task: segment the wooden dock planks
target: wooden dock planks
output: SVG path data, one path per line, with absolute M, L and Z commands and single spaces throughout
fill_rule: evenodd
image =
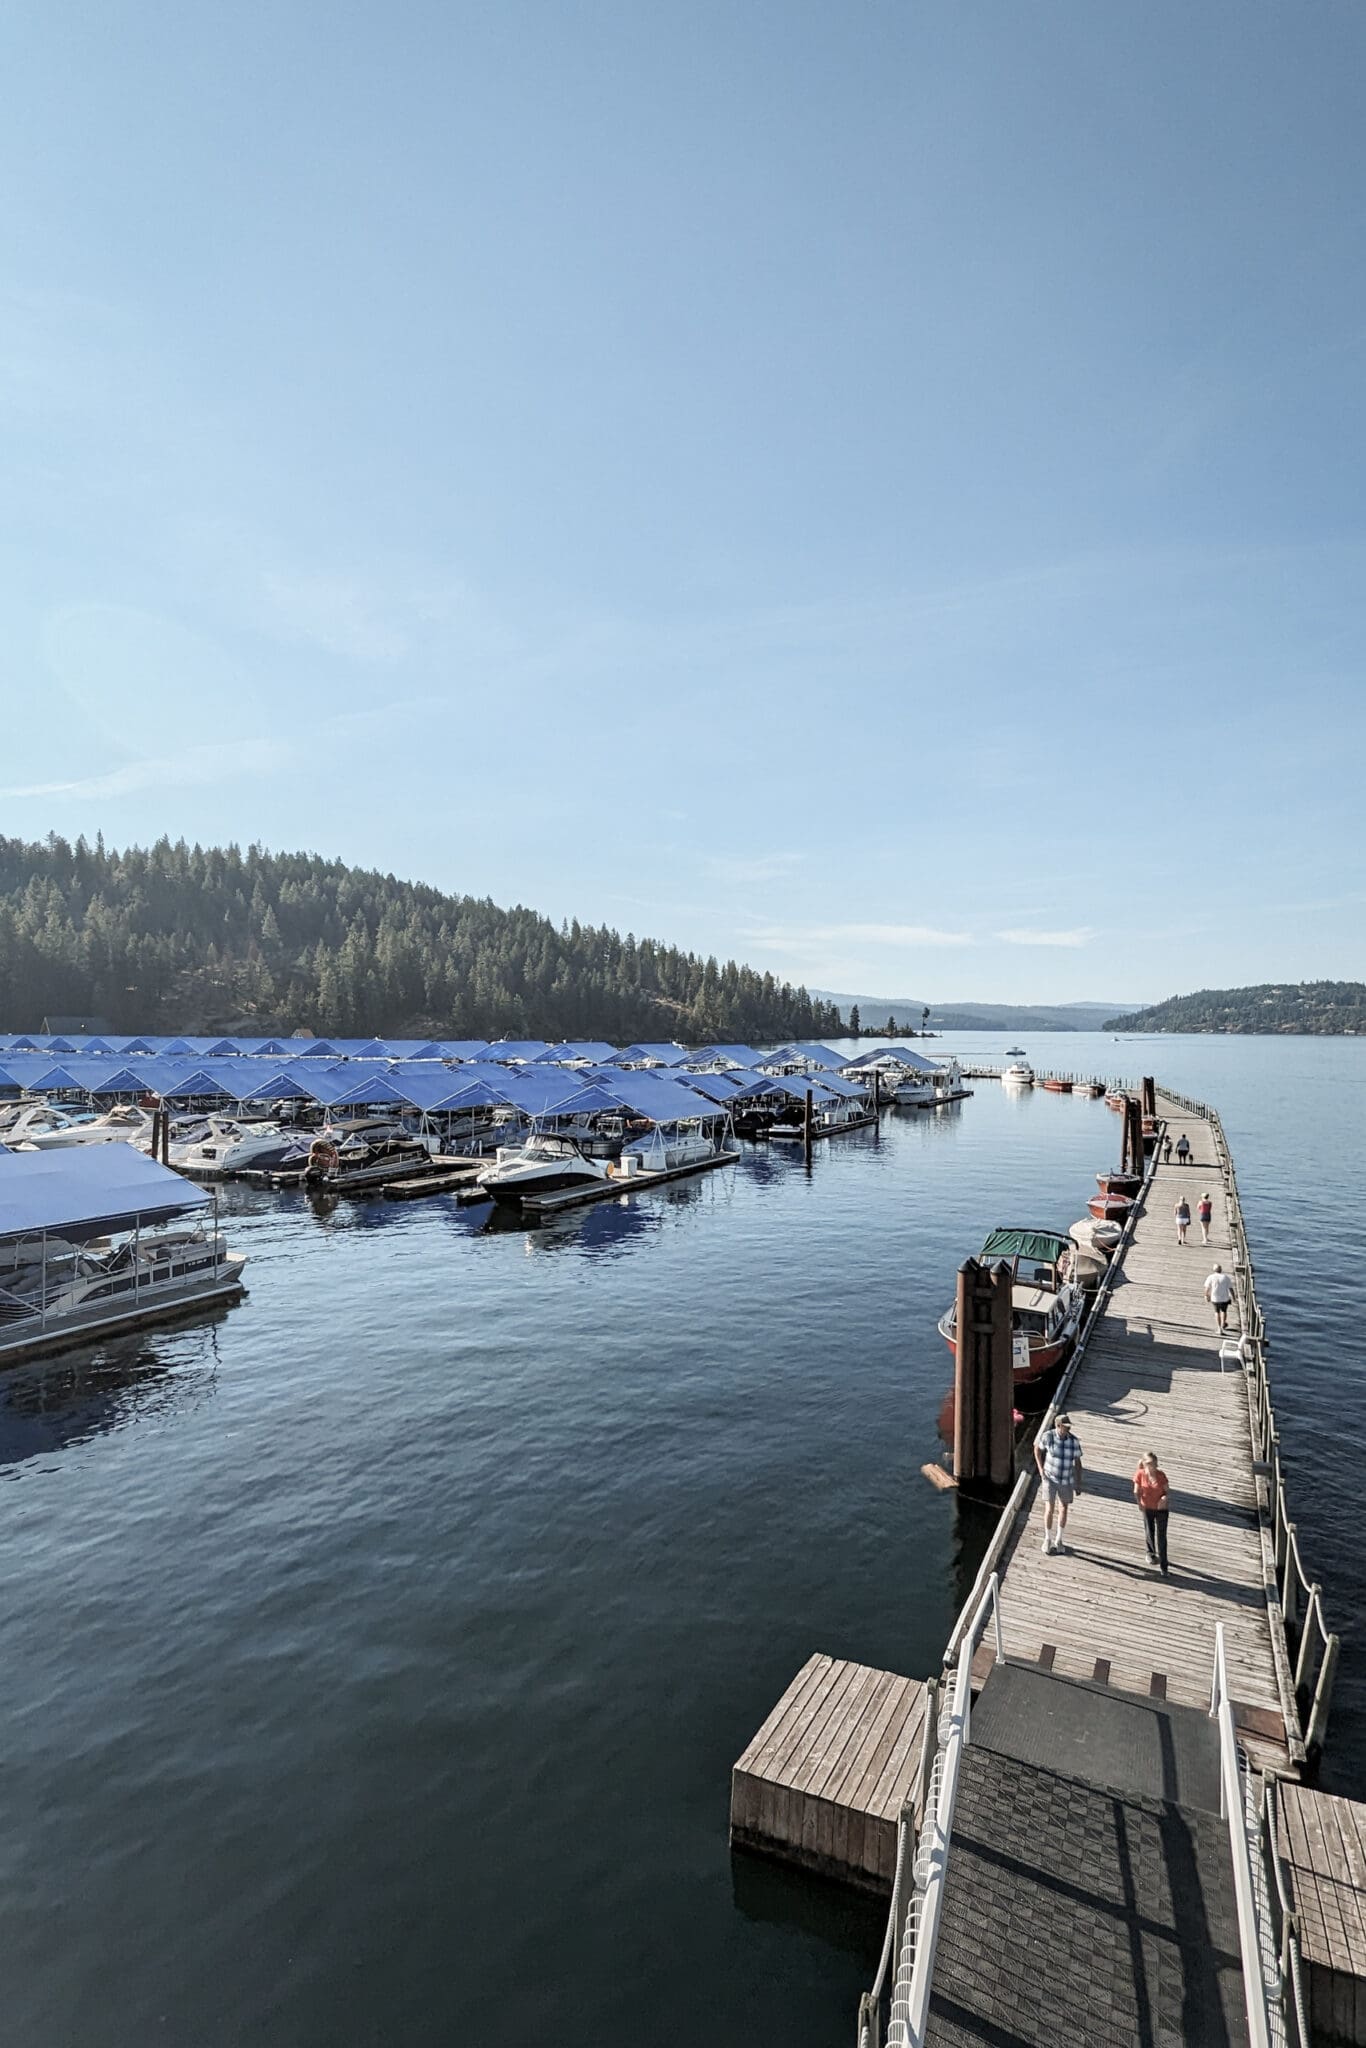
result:
M 1289 1879 L 1307 1977 L 1311 2026 L 1316 2038 L 1327 2037 L 1353 2043 L 1366 2043 L 1366 1806 L 1285 1780 L 1278 1787 L 1278 1845 Z
M 897 1817 L 917 1775 L 925 1698 L 924 1682 L 817 1653 L 804 1665 L 733 1768 L 730 1825 L 731 1843 L 775 1855 L 867 1888 L 890 1891 L 895 1864 Z
M 1190 1706 L 1208 1703 L 1216 1623 L 1223 1622 L 1230 1683 L 1245 1738 L 1262 1761 L 1285 1766 L 1285 1698 L 1273 1637 L 1280 1616 L 1270 1609 L 1244 1373 L 1220 1369 L 1218 1326 L 1202 1288 L 1215 1259 L 1232 1269 L 1223 1191 L 1208 1123 L 1158 1099 L 1174 1136 L 1184 1129 L 1194 1149 L 1188 1166 L 1159 1165 L 1143 1204 L 1120 1276 L 1066 1398 L 1083 1449 L 1085 1486 L 1070 1515 L 1067 1556 L 1042 1555 L 1042 1495 L 1018 1524 L 1001 1564 L 1006 1655 L 1034 1661 L 1049 1644 L 1060 1675 L 1089 1678 L 1101 1659 L 1113 1686 L 1149 1695 L 1160 1680 L 1165 1698 Z M 1146 1560 L 1142 1518 L 1131 1493 L 1133 1468 L 1146 1450 L 1154 1450 L 1171 1486 L 1170 1576 L 1164 1580 Z M 1214 1201 L 1210 1246 L 1193 1223 L 1185 1246 L 1178 1245 L 1172 1212 L 1178 1193 L 1187 1195 L 1192 1213 L 1206 1188 Z

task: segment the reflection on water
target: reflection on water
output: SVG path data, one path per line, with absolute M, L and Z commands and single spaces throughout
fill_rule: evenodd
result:
M 0 1466 L 12 1466 L 89 1440 L 138 1420 L 185 1414 L 211 1397 L 214 1385 L 213 1368 L 190 1370 L 175 1367 L 141 1333 L 96 1346 L 80 1347 L 38 1363 L 22 1364 L 0 1369 Z M 205 1319 L 206 1326 L 221 1323 L 229 1310 L 221 1307 Z

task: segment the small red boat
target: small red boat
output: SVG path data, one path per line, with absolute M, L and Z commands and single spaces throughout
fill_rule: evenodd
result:
M 1044 1079 L 1042 1085 L 1045 1090 L 1053 1092 L 1070 1093 L 1073 1086 L 1072 1082 L 1058 1077 L 1049 1077 Z
M 1142 1176 L 1131 1171 L 1116 1170 L 1107 1172 L 1097 1172 L 1096 1179 L 1100 1193 L 1126 1196 L 1131 1199 L 1136 1197 L 1142 1186 Z
M 1099 1221 L 1124 1223 L 1134 1204 L 1132 1197 L 1116 1193 L 1099 1192 L 1087 1203 L 1090 1214 Z
M 1125 1106 L 1126 1098 L 1123 1092 L 1115 1091 L 1105 1095 L 1106 1106 L 1115 1112 L 1123 1112 Z

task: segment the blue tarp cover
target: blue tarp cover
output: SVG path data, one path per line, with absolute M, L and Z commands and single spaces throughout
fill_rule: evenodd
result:
M 124 1142 L 23 1153 L 9 1153 L 0 1159 L 0 1238 L 47 1231 L 78 1241 L 133 1227 L 139 1217 L 145 1222 L 211 1205 L 211 1195 Z

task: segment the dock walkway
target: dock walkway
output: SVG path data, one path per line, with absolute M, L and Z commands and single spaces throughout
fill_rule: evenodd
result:
M 1065 1555 L 1042 1554 L 1043 1504 L 1039 1490 L 1001 1555 L 1002 1617 L 1007 1659 L 1040 1663 L 1062 1677 L 1104 1681 L 1125 1691 L 1208 1709 L 1215 1625 L 1222 1621 L 1238 1732 L 1263 1763 L 1284 1765 L 1302 1749 L 1276 1595 L 1269 1529 L 1259 1505 L 1247 1380 L 1240 1360 L 1220 1357 L 1220 1331 L 1202 1290 L 1215 1260 L 1232 1273 L 1235 1253 L 1224 1187 L 1210 1124 L 1159 1095 L 1158 1108 L 1174 1137 L 1185 1131 L 1192 1148 L 1191 1161 L 1156 1166 L 1117 1279 L 1065 1398 L 1083 1453 L 1084 1489 L 1071 1510 Z M 1146 1559 L 1143 1523 L 1131 1491 L 1134 1468 L 1150 1448 L 1171 1482 L 1170 1575 L 1165 1581 Z M 1178 1244 L 1172 1209 L 1185 1195 L 1193 1216 L 1204 1191 L 1213 1199 L 1209 1247 L 1193 1221 L 1184 1247 Z M 1237 1305 L 1229 1312 L 1230 1334 L 1237 1336 Z

